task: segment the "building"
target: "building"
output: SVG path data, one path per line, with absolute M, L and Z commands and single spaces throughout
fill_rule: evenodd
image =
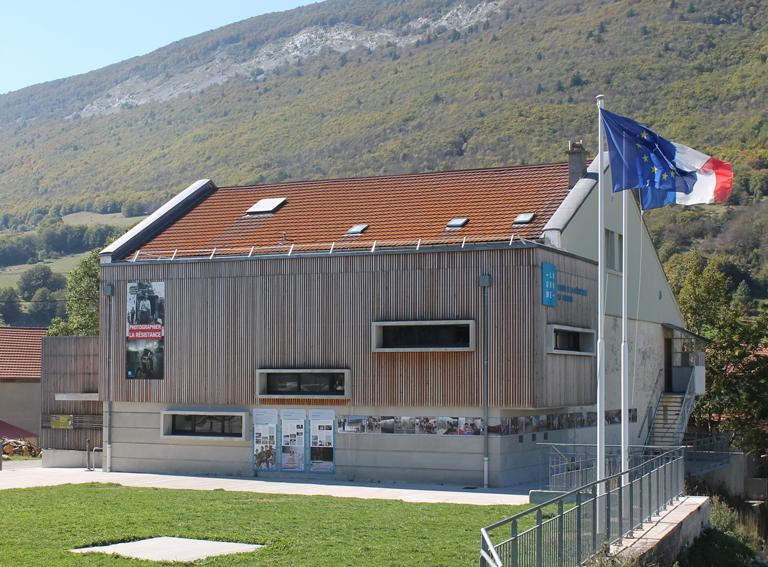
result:
M 105 402 L 105 467 L 111 470 L 439 482 L 481 486 L 486 462 L 491 486 L 531 483 L 541 476 L 545 442 L 593 442 L 595 437 L 595 356 L 597 257 L 595 163 L 587 169 L 583 148 L 572 145 L 567 163 L 220 188 L 208 179 L 196 182 L 101 252 L 100 399 Z M 631 432 L 633 442 L 644 443 L 664 393 L 674 391 L 675 344 L 683 344 L 682 318 L 634 201 L 630 226 L 631 286 Z M 608 440 L 619 441 L 618 351 L 621 230 L 620 201 L 606 194 L 608 254 Z
M 48 330 L 44 328 L 0 327 L 0 420 L 39 437 L 41 414 L 41 343 Z

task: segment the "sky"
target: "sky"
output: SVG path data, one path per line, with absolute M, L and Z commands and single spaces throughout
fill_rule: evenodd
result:
M 69 2 L 58 0 L 0 0 L 0 94 L 35 84 L 86 72 L 135 56 L 145 54 L 177 40 L 261 14 L 286 10 L 311 3 L 311 0 L 135 0 L 128 2 L 78 0 Z

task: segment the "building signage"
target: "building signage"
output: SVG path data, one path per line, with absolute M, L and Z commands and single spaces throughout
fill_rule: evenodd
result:
M 273 409 L 254 409 L 252 412 L 253 417 L 254 437 L 254 468 L 258 471 L 277 471 L 277 425 L 278 421 L 277 410 Z
M 74 429 L 74 416 L 70 414 L 50 414 L 50 427 L 53 429 Z
M 126 377 L 130 379 L 163 379 L 164 375 L 164 282 L 139 281 L 127 283 L 126 316 Z
M 554 307 L 557 306 L 557 301 L 558 297 L 557 292 L 557 268 L 554 264 L 543 262 L 541 265 L 542 297 L 542 305 Z
M 309 412 L 310 426 L 310 472 L 333 472 L 335 468 L 334 449 L 334 430 L 335 412 L 332 410 L 314 410 Z
M 557 284 L 557 299 L 565 302 L 572 303 L 577 296 L 582 297 L 587 297 L 588 293 L 586 289 L 578 287 L 570 286 L 562 284 Z
M 292 409 L 282 411 L 281 420 L 281 453 L 280 457 L 281 465 L 281 470 L 288 471 L 303 472 L 305 469 L 305 426 L 306 414 L 305 410 L 298 410 Z

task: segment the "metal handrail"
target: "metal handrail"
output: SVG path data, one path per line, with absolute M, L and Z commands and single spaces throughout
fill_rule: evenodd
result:
M 676 439 L 681 438 L 684 433 L 693 408 L 693 404 L 695 400 L 695 378 L 692 372 L 689 379 L 685 394 L 676 425 L 675 432 Z
M 683 461 L 685 446 L 666 447 L 666 451 L 633 468 L 587 484 L 518 513 L 481 529 L 481 567 L 505 567 L 502 556 L 510 558 L 510 567 L 521 567 L 529 565 L 542 565 L 545 554 L 555 557 L 558 565 L 564 565 L 566 556 L 578 566 L 599 551 L 603 542 L 612 543 L 633 530 L 637 525 L 666 507 L 668 503 L 681 495 L 683 490 Z M 511 537 L 504 536 L 503 540 L 494 545 L 491 532 L 507 525 L 511 525 Z M 519 533 L 518 527 L 523 519 L 535 517 L 535 525 Z M 582 529 L 584 518 L 590 523 L 592 537 L 585 540 Z M 557 506 L 557 513 L 551 518 L 544 520 L 544 509 Z M 573 524 L 575 514 L 575 535 L 564 526 Z M 518 563 L 519 551 L 523 554 L 526 563 Z M 549 538 L 547 545 L 542 544 L 545 538 Z M 612 532 L 613 524 L 617 524 L 617 529 Z M 611 498 L 615 499 L 613 510 Z M 629 482 L 622 482 L 622 476 Z M 566 514 L 573 514 L 566 519 Z
M 650 441 L 651 431 L 660 405 L 664 390 L 664 386 L 659 386 L 659 382 L 663 381 L 664 375 L 662 370 L 657 377 L 653 391 L 657 392 L 654 406 L 649 420 L 649 413 L 647 409 L 645 414 L 643 424 L 642 422 L 639 429 L 641 433 L 647 419 L 648 427 L 646 434 L 645 444 L 647 445 Z M 649 403 L 649 409 L 650 407 L 650 402 Z

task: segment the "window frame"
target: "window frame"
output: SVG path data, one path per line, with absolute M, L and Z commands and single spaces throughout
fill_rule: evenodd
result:
M 372 323 L 371 330 L 371 344 L 372 352 L 388 353 L 399 352 L 470 352 L 475 351 L 476 338 L 475 325 L 475 321 L 470 319 L 450 319 L 446 320 L 418 320 L 396 321 L 377 321 Z M 469 341 L 468 347 L 423 347 L 389 348 L 383 347 L 383 328 L 395 326 L 452 326 L 455 325 L 468 325 Z
M 249 440 L 248 432 L 249 428 L 247 411 L 218 411 L 196 410 L 164 410 L 160 412 L 161 420 L 161 438 L 179 440 L 186 440 L 205 441 L 212 440 L 217 441 L 244 442 Z M 173 431 L 173 415 L 218 416 L 223 416 L 240 417 L 242 421 L 242 429 L 240 436 L 230 435 L 190 435 L 175 433 Z
M 330 400 L 347 399 L 351 398 L 351 369 L 327 368 L 261 368 L 257 370 L 257 394 L 258 398 L 267 399 L 282 399 L 291 398 L 313 400 Z M 336 394 L 320 394 L 296 393 L 274 394 L 268 393 L 268 374 L 303 374 L 342 374 L 344 382 L 344 393 L 340 395 Z
M 547 324 L 547 353 L 552 354 L 595 357 L 596 352 L 596 332 L 592 329 L 555 324 Z M 572 350 L 561 350 L 556 348 L 556 342 L 555 337 L 556 331 L 562 331 L 579 334 L 579 345 L 587 345 L 588 350 L 570 351 Z

